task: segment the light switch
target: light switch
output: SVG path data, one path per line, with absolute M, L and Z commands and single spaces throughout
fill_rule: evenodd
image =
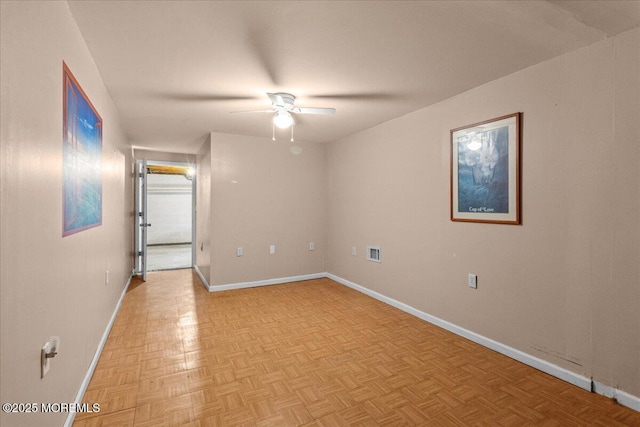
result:
M 41 378 L 43 378 L 46 374 L 50 368 L 51 359 L 55 357 L 58 354 L 60 346 L 60 338 L 57 336 L 53 336 L 47 341 L 41 349 Z

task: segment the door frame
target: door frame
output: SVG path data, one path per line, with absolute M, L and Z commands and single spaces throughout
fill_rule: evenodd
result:
M 194 172 L 191 181 L 191 259 L 190 268 L 194 268 L 196 252 L 195 249 L 196 225 L 196 164 L 188 162 L 166 161 L 160 161 L 144 158 L 135 160 L 135 185 L 136 193 L 134 223 L 135 231 L 135 254 L 136 258 L 135 265 L 135 273 L 142 276 L 142 280 L 146 282 L 147 251 L 146 238 L 147 236 L 146 229 L 150 224 L 147 223 L 147 165 L 154 165 L 179 166 L 191 168 Z M 142 166 L 144 172 L 141 177 L 140 169 Z M 144 227 L 143 224 L 149 224 Z
M 147 271 L 146 267 L 147 261 L 147 237 L 146 233 L 147 223 L 147 185 L 146 181 L 147 175 L 147 159 L 135 159 L 135 204 L 134 219 L 135 241 L 135 273 L 141 276 L 143 281 L 146 281 L 146 277 Z

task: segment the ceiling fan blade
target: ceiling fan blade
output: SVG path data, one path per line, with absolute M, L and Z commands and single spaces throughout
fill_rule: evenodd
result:
M 308 98 L 326 99 L 349 100 L 381 101 L 388 100 L 394 100 L 400 98 L 400 96 L 396 94 L 378 93 L 373 92 L 371 93 L 356 93 L 328 94 L 312 95 Z
M 163 94 L 158 94 L 158 96 L 164 99 L 174 100 L 181 101 L 188 101 L 190 102 L 195 101 L 199 102 L 200 101 L 206 102 L 215 101 L 225 101 L 248 100 L 254 100 L 257 98 L 253 96 L 243 96 L 221 95 L 197 93 L 165 93 Z
M 326 115 L 335 114 L 336 110 L 335 108 L 315 108 L 311 107 L 303 108 L 297 108 L 297 107 L 292 110 L 292 112 L 300 114 L 315 114 Z
M 235 111 L 231 111 L 229 112 L 234 114 L 237 113 L 274 113 L 274 110 L 272 109 L 268 109 L 270 110 L 245 110 Z

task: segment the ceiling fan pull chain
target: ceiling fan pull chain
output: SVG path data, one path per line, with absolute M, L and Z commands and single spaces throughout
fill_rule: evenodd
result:
M 291 128 L 291 142 L 294 142 L 293 131 L 294 125 L 292 125 Z
M 275 134 L 275 124 L 272 123 L 272 140 L 275 141 L 276 141 Z

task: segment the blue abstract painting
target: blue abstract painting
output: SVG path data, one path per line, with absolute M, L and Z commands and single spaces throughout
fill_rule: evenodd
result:
M 102 225 L 102 173 L 101 168 L 102 146 L 102 119 L 64 62 L 63 65 L 63 173 L 63 237 Z

